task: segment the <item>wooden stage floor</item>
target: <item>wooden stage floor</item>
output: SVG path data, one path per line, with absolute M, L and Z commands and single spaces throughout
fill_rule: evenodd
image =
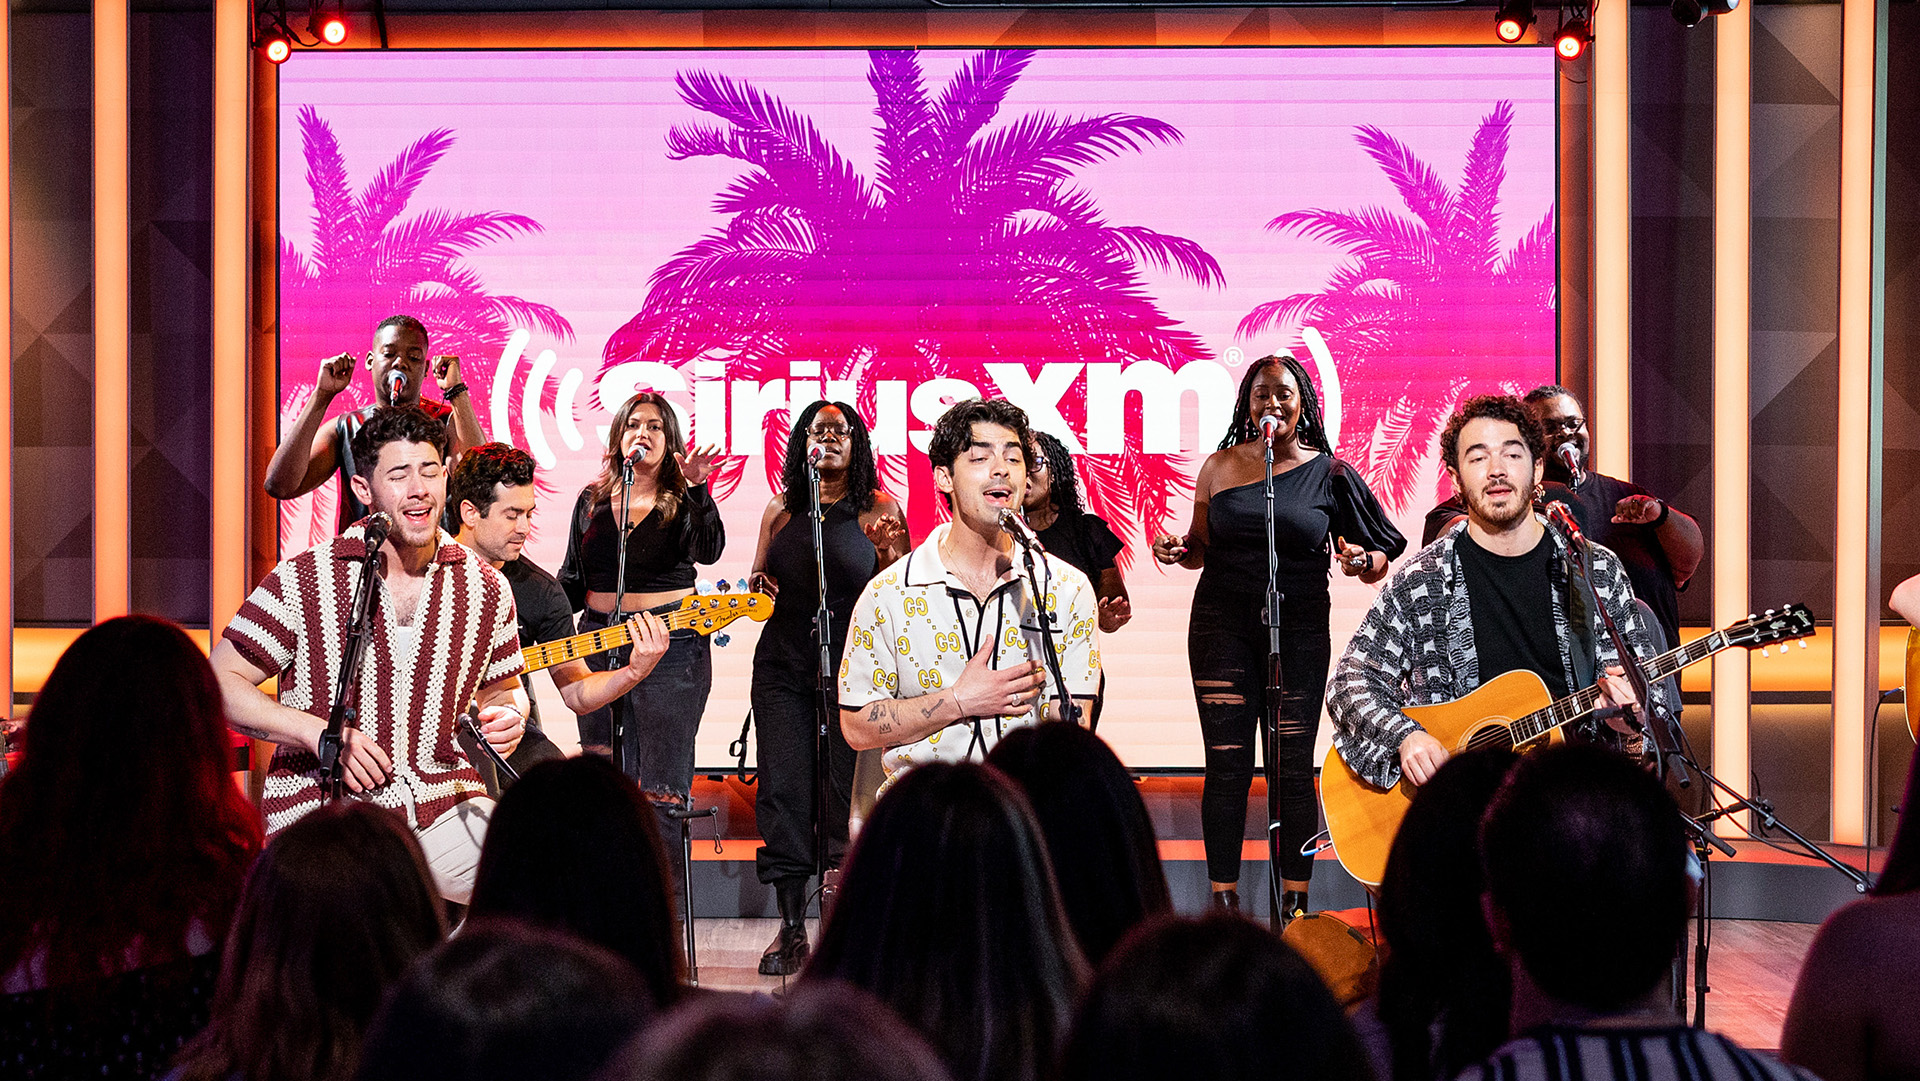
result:
M 1776 1050 L 1794 982 L 1818 926 L 1810 924 L 1741 920 L 1713 920 L 1706 1013 L 1707 1027 L 1748 1048 Z M 758 975 L 758 959 L 778 929 L 777 919 L 730 918 L 699 918 L 695 920 L 695 939 L 701 986 L 716 989 L 778 993 L 782 979 Z M 1692 930 L 1688 939 L 1689 970 L 1691 975 Z M 817 941 L 817 921 L 811 921 L 812 933 Z

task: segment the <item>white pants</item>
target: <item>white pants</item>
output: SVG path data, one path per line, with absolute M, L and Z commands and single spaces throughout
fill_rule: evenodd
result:
M 436 890 L 446 900 L 463 905 L 469 903 L 487 830 L 496 801 L 482 796 L 464 800 L 443 814 L 431 825 L 416 835 L 425 855 Z

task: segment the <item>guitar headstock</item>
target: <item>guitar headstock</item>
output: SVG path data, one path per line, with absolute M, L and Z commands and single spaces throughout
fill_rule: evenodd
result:
M 687 627 L 703 634 L 711 634 L 742 617 L 764 622 L 771 614 L 775 600 L 769 594 L 753 592 L 728 592 L 711 594 L 697 594 L 684 598 L 672 621 L 675 626 Z
M 1809 637 L 1815 630 L 1813 615 L 1804 604 L 1791 604 L 1779 609 L 1771 609 L 1730 626 L 1722 632 L 1729 644 L 1750 648 L 1767 646 L 1778 642 Z

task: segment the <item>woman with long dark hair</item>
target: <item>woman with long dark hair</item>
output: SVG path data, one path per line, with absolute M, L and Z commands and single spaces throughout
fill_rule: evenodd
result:
M 0 784 L 0 1052 L 0 1073 L 10 1077 L 148 1077 L 162 1070 L 181 1042 L 204 1026 L 219 965 L 219 951 L 262 836 L 259 816 L 233 782 L 233 750 L 214 673 L 201 649 L 176 625 L 143 615 L 108 620 L 81 634 L 59 659 L 38 696 L 25 728 L 21 765 Z
M 988 755 L 987 762 L 1018 783 L 1031 804 L 1045 838 L 1067 916 L 1088 963 L 1097 966 L 1127 932 L 1146 919 L 1173 909 L 1151 820 L 1130 773 L 1109 746 L 1095 733 L 1074 724 L 1046 723 L 1012 729 Z
M 1784 1061 L 1808 1069 L 1826 1081 L 1861 1081 L 1920 1077 L 1920 968 L 1913 959 L 1920 956 L 1920 821 L 1920 748 L 1915 748 L 1900 818 L 1883 870 L 1869 897 L 1838 910 L 1824 922 L 1806 957 L 1785 1018 L 1780 1054 Z
M 1036 451 L 1028 471 L 1028 484 L 1022 510 L 1046 550 L 1082 571 L 1095 587 L 1099 605 L 1099 625 L 1102 633 L 1112 633 L 1131 620 L 1130 600 L 1117 558 L 1126 547 L 1103 518 L 1086 510 L 1082 505 L 1079 480 L 1072 455 L 1056 436 L 1035 430 Z
M 716 563 L 724 550 L 725 532 L 719 509 L 706 483 L 715 466 L 716 448 L 687 448 L 673 406 L 660 394 L 644 392 L 633 395 L 614 414 L 600 477 L 581 491 L 573 512 L 566 556 L 558 577 L 580 617 L 581 631 L 609 626 L 616 602 L 624 615 L 643 610 L 665 615 L 695 590 L 695 565 Z M 712 667 L 709 640 L 692 630 L 672 631 L 667 652 L 644 681 L 610 705 L 579 717 L 582 748 L 606 754 L 616 720 L 622 733 L 620 768 L 655 800 L 683 804 L 690 799 L 695 735 L 711 689 Z M 626 647 L 586 658 L 590 668 L 605 671 L 627 664 Z M 623 528 L 627 535 L 625 582 L 620 583 L 617 546 Z M 633 478 L 630 489 L 622 483 L 629 462 Z
M 1065 917 L 1040 829 L 1018 788 L 997 770 L 980 764 L 934 762 L 916 767 L 899 778 L 879 801 L 850 856 L 837 900 L 802 979 L 848 981 L 874 994 L 935 1045 L 957 1081 L 1034 1081 L 1049 1073 L 1085 975 L 1084 962 Z
M 470 914 L 473 919 L 513 919 L 566 932 L 618 954 L 633 965 L 649 988 L 655 1009 L 666 1010 L 681 998 L 685 963 L 675 930 L 671 872 L 653 807 L 632 782 L 599 756 L 586 755 L 536 765 L 505 791 L 492 818 L 477 872 Z
M 1283 675 L 1289 692 L 1280 704 L 1277 742 L 1281 911 L 1284 919 L 1305 911 L 1313 860 L 1299 853 L 1317 827 L 1312 755 L 1331 657 L 1328 559 L 1336 560 L 1342 573 L 1374 584 L 1406 545 L 1358 472 L 1331 452 L 1310 376 L 1295 358 L 1281 354 L 1254 361 L 1240 384 L 1232 426 L 1196 477 L 1192 524 L 1185 537 L 1160 536 L 1152 547 L 1159 562 L 1203 570 L 1192 604 L 1188 641 L 1190 664 L 1205 747 L 1202 825 L 1214 903 L 1237 910 L 1240 857 L 1254 761 L 1254 735 L 1263 713 L 1269 636 L 1263 619 L 1267 571 L 1262 420 L 1273 417 L 1275 524 Z
M 441 911 L 424 856 L 410 829 L 395 813 L 357 800 L 325 805 L 279 832 L 254 866 L 229 937 L 209 1025 L 183 1052 L 171 1081 L 349 1081 L 357 1067 L 362 1038 L 386 992 L 415 960 L 445 936 Z
M 782 927 L 759 961 L 762 975 L 787 975 L 799 972 L 808 952 L 805 913 L 814 860 L 812 826 L 818 812 L 828 832 L 829 862 L 836 865 L 846 844 L 856 755 L 840 730 L 836 707 L 828 725 L 828 806 L 815 809 L 816 690 L 819 660 L 813 629 L 819 591 L 812 534 L 807 456 L 819 454 L 822 556 L 831 622 L 832 663 L 837 672 L 855 600 L 872 576 L 911 550 L 902 508 L 879 486 L 868 430 L 853 405 L 818 400 L 801 410 L 791 426 L 783 469 L 783 491 L 771 497 L 762 519 L 749 586 L 781 597 L 762 630 L 754 657 L 751 697 L 757 734 L 756 820 L 764 841 L 756 856 L 758 880 L 774 886 Z

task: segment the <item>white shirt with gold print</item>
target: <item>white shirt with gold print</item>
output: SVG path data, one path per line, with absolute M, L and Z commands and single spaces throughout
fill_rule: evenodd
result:
M 855 605 L 840 671 L 840 706 L 853 710 L 886 698 L 908 699 L 950 688 L 989 635 L 997 642 L 991 666 L 999 669 L 1046 659 L 1027 584 L 1024 559 L 1016 551 L 1015 563 L 983 605 L 944 564 L 938 549 L 951 526 L 943 523 L 908 556 L 869 581 Z M 1090 698 L 1098 687 L 1102 663 L 1096 639 L 1097 595 L 1083 572 L 1049 555 L 1035 562 L 1069 694 Z M 982 759 L 1006 729 L 1037 722 L 1058 690 L 1049 671 L 1042 697 L 1033 709 L 1019 716 L 974 718 L 951 725 L 918 742 L 889 748 L 882 755 L 889 783 L 911 767 L 933 761 Z

